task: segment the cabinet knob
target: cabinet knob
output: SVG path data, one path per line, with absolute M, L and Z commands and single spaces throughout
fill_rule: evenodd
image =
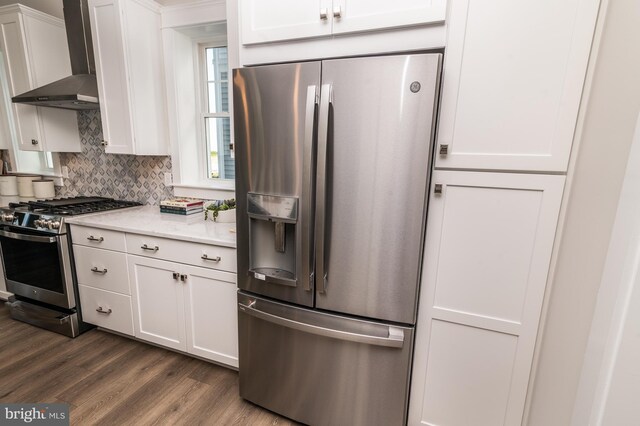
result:
M 104 310 L 100 305 L 96 310 L 96 312 L 104 314 L 111 314 L 113 309 L 109 308 L 106 310 Z
M 333 9 L 333 17 L 338 19 L 341 18 L 341 6 L 335 6 Z
M 182 282 L 186 282 L 188 276 L 185 274 L 180 274 L 180 279 Z
M 323 20 L 327 20 L 328 16 L 328 9 L 326 8 L 321 8 L 320 11 L 320 19 Z
M 107 268 L 104 268 L 101 270 L 96 267 L 92 267 L 94 268 L 91 268 L 91 271 L 95 273 L 102 274 L 104 275 L 105 274 L 108 272 Z
M 99 237 L 97 238 L 92 235 L 91 234 L 88 238 L 87 236 L 87 240 L 94 242 L 103 242 L 104 240 L 104 238 L 103 237 Z
M 31 141 L 32 145 L 38 145 L 39 142 L 37 141 L 39 140 L 33 139 Z
M 150 247 L 146 244 L 145 244 L 141 246 L 142 251 L 143 250 L 156 252 L 160 249 L 159 248 L 158 246 Z
M 177 272 L 173 272 L 172 275 L 174 280 L 178 280 L 180 276 L 181 275 Z

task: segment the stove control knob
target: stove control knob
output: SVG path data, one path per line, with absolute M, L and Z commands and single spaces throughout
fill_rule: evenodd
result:
M 43 223 L 42 223 L 43 221 L 39 219 L 35 219 L 37 220 L 34 220 L 34 225 L 39 228 L 42 227 L 43 227 Z
M 6 221 L 11 222 L 15 219 L 15 216 L 12 214 L 4 214 L 4 213 L 0 215 L 0 219 L 2 219 L 2 221 Z
M 49 229 L 59 229 L 60 227 L 60 223 L 59 221 L 55 221 L 49 220 L 47 223 L 48 230 Z

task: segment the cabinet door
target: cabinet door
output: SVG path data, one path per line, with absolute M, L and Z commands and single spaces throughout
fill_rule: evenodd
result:
M 337 34 L 381 29 L 406 26 L 410 26 L 444 21 L 446 13 L 446 0 L 400 0 L 396 1 L 382 0 L 333 0 L 333 7 L 331 13 L 333 20 L 333 34 Z
M 132 296 L 134 319 L 134 331 L 137 338 L 182 351 L 186 351 L 186 341 L 184 303 L 184 290 L 185 282 L 173 276 L 174 272 L 178 272 L 185 265 L 180 265 L 170 262 L 136 256 L 128 255 L 129 278 L 132 286 Z
M 540 1 L 491 0 L 480 2 L 465 0 L 452 0 L 447 21 L 448 36 L 443 73 L 443 86 L 437 150 L 442 153 L 436 159 L 436 168 L 452 168 L 498 170 L 566 171 L 572 143 L 598 8 L 600 0 Z
M 130 85 L 130 108 L 134 131 L 135 155 L 169 155 L 168 142 L 168 131 L 166 111 L 166 89 L 163 70 L 164 66 L 162 52 L 160 14 L 150 10 L 147 4 L 138 0 L 130 0 L 123 3 L 123 30 L 126 52 L 125 60 L 127 64 L 128 78 Z M 108 152 L 111 147 L 107 146 Z
M 239 17 L 241 28 L 242 43 L 246 45 L 281 40 L 326 36 L 331 34 L 332 20 L 331 10 L 332 4 L 331 0 L 314 0 L 310 1 L 290 0 L 240 0 Z
M 438 171 L 433 175 L 427 228 L 411 394 L 409 424 L 468 425 L 520 425 L 522 416 L 545 287 L 565 177 L 561 176 Z M 441 185 L 441 193 L 434 194 L 435 185 Z
M 103 134 L 103 138 L 107 145 L 105 149 L 107 153 L 124 154 L 134 154 L 133 126 L 130 111 L 130 98 L 123 36 L 121 7 L 119 0 L 89 0 L 90 16 L 98 85 Z
M 18 13 L 0 15 L 0 49 L 4 55 L 5 69 L 9 90 L 9 98 L 35 88 L 31 80 L 31 74 L 26 53 L 26 43 L 23 36 L 23 26 L 21 17 Z M 15 118 L 18 141 L 20 150 L 37 151 L 43 151 L 43 146 L 36 107 L 22 104 L 12 104 L 11 108 Z
M 203 268 L 181 265 L 181 272 L 186 275 L 185 312 L 186 316 L 187 348 L 188 352 L 214 361 L 238 368 L 238 345 L 236 295 L 236 275 Z

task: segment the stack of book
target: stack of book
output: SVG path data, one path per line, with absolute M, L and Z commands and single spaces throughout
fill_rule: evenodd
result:
M 174 199 L 164 200 L 160 202 L 160 209 L 161 213 L 164 213 L 180 215 L 190 215 L 199 213 L 203 212 L 203 200 L 196 199 L 192 198 L 176 198 Z

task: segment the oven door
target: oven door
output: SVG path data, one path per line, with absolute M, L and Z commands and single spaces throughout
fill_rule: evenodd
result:
M 75 300 L 71 270 L 68 242 L 66 235 L 49 236 L 21 230 L 17 232 L 10 231 L 6 229 L 0 229 L 0 252 L 4 268 L 4 273 L 7 285 L 7 290 L 17 295 L 60 307 L 71 309 L 75 307 Z

